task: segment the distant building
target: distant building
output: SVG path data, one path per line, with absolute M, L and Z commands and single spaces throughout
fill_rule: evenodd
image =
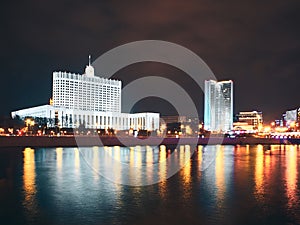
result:
M 170 115 L 168 116 L 161 116 L 161 123 L 163 124 L 174 123 L 181 122 L 185 122 L 186 118 L 185 116 Z
M 254 111 L 247 111 L 245 112 L 239 112 L 239 114 L 237 114 L 238 122 L 242 122 L 247 123 L 251 128 L 252 126 L 252 130 L 259 130 L 263 125 L 263 116 L 262 112 Z
M 300 114 L 300 108 L 296 108 L 298 109 L 289 110 L 287 111 L 282 115 L 283 125 L 284 126 L 293 130 L 299 130 Z
M 204 128 L 209 131 L 215 132 L 219 132 L 223 133 L 232 129 L 233 125 L 233 83 L 231 80 L 227 81 L 222 81 L 218 82 L 213 80 L 206 80 L 205 82 L 204 117 Z
M 298 120 L 298 115 L 299 109 L 293 109 L 295 110 L 290 110 L 286 111 L 284 119 L 285 121 L 285 125 L 288 127 L 292 124 L 296 123 Z
M 246 122 L 234 122 L 233 125 L 233 130 L 236 131 L 244 131 L 246 133 L 252 133 L 256 132 L 253 127 L 254 126 L 250 125 Z
M 51 127 L 55 126 L 69 128 L 78 128 L 80 125 L 86 128 L 101 129 L 113 128 L 119 130 L 126 130 L 130 129 L 139 130 L 155 130 L 159 129 L 159 113 L 148 112 L 131 114 L 127 113 L 121 113 L 121 81 L 97 77 L 94 75 L 94 69 L 91 65 L 89 59 L 89 65 L 86 66 L 85 73 L 81 75 L 72 73 L 62 72 L 53 72 L 53 95 L 49 105 L 45 105 L 19 110 L 11 113 L 13 118 L 18 115 L 22 118 L 28 117 L 45 118 L 48 120 L 47 126 Z

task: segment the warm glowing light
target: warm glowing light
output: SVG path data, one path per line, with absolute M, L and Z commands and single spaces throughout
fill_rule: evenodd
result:
M 153 150 L 150 146 L 146 146 L 146 161 L 147 165 L 149 165 L 153 164 Z
M 267 133 L 269 133 L 271 131 L 271 127 L 269 126 L 265 126 L 264 128 L 264 132 Z
M 191 155 L 190 150 L 190 146 L 188 145 L 186 145 L 184 151 L 184 156 L 183 154 L 184 159 L 183 160 L 185 164 L 183 170 L 183 178 L 184 182 L 186 185 L 190 183 L 191 179 L 191 168 L 190 153 Z M 181 153 L 180 156 L 182 156 Z
M 141 167 L 142 165 L 142 155 L 141 146 L 137 146 L 135 147 L 134 156 L 135 166 L 137 167 Z
M 23 151 L 24 156 L 23 169 L 23 185 L 25 198 L 24 199 L 24 204 L 29 211 L 32 211 L 35 206 L 35 196 L 36 192 L 35 175 L 36 177 L 35 170 L 35 154 L 33 149 L 29 148 L 25 148 L 24 153 Z
M 165 144 L 160 146 L 159 157 L 159 174 L 161 182 L 159 184 L 159 191 L 160 195 L 163 200 L 166 199 L 167 191 L 166 179 L 167 175 L 167 163 L 166 161 L 167 157 L 166 153 L 167 153 Z
M 286 152 L 286 170 L 285 174 L 286 178 L 286 193 L 288 200 L 288 207 L 291 208 L 295 206 L 295 204 L 298 204 L 298 196 L 297 192 L 298 188 L 297 185 L 298 181 L 297 160 L 297 151 L 295 148 L 295 146 L 289 146 L 289 147 Z
M 117 161 L 117 162 L 121 162 L 121 151 L 120 146 L 115 146 L 113 147 L 114 151 L 112 152 L 113 154 L 113 159 Z
M 215 171 L 216 175 L 215 175 L 217 191 L 217 195 L 218 201 L 223 201 L 225 192 L 226 190 L 225 182 L 224 157 L 224 152 L 222 148 L 223 147 L 219 145 L 218 147 L 217 145 L 217 155 L 216 160 Z
M 166 129 L 166 125 L 164 124 L 162 124 L 160 128 L 160 129 L 162 132 Z
M 192 130 L 190 126 L 188 124 L 186 127 L 186 134 L 191 135 L 192 134 Z
M 166 153 L 166 146 L 165 145 L 161 145 L 160 147 L 159 162 L 162 162 L 166 161 L 166 156 L 167 158 Z
M 79 150 L 77 147 L 74 151 L 75 157 L 74 156 L 75 162 L 75 171 L 77 175 L 79 175 L 80 165 L 80 155 Z
M 56 160 L 57 168 L 60 172 L 62 169 L 62 159 L 63 149 L 61 148 L 56 148 Z
M 199 145 L 197 150 L 198 150 L 197 152 L 198 156 L 197 154 L 198 164 L 198 177 L 200 177 L 202 169 L 203 154 L 202 150 L 203 152 L 203 146 Z
M 263 168 L 264 170 L 264 155 L 263 146 L 258 144 L 256 154 L 255 172 L 255 188 L 256 192 L 255 195 L 258 199 L 259 200 L 263 197 L 264 189 L 263 183 L 264 179 Z
M 277 132 L 281 132 L 279 133 L 285 132 L 289 129 L 285 127 L 276 127 L 275 130 Z
M 182 178 L 182 184 L 184 191 L 183 198 L 185 201 L 189 201 L 191 197 L 191 166 L 190 155 L 191 157 L 190 146 L 185 144 L 183 152 L 181 149 L 180 152 L 180 161 L 184 163 L 184 166 L 180 173 L 180 174 Z
M 296 126 L 296 122 L 294 121 L 293 121 L 290 123 L 290 127 L 293 128 Z
M 260 124 L 258 126 L 258 130 L 260 133 L 263 129 L 263 126 L 264 125 Z
M 150 146 L 146 146 L 146 159 L 147 175 L 146 173 L 149 182 L 151 182 L 153 174 L 153 150 Z

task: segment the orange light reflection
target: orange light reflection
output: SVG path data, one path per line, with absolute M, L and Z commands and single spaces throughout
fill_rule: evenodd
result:
M 255 195 L 258 200 L 262 200 L 264 192 L 264 188 L 263 184 L 264 178 L 264 153 L 262 144 L 257 146 L 256 154 L 255 173 L 255 178 L 254 176 L 255 184 Z
M 35 211 L 35 206 L 36 208 L 35 201 L 36 188 L 35 179 L 36 175 L 35 170 L 35 156 L 34 149 L 29 148 L 25 148 L 23 152 L 24 156 L 23 171 L 23 178 L 24 198 L 24 205 L 28 211 L 33 212 Z
M 166 161 L 167 157 L 166 153 L 166 147 L 165 145 L 161 145 L 160 147 L 159 156 L 159 174 L 161 182 L 160 181 L 158 185 L 159 189 L 159 193 L 162 200 L 165 200 L 167 196 L 167 184 L 166 186 L 167 180 L 166 181 L 167 171 L 167 163 Z
M 288 200 L 288 207 L 291 208 L 296 205 L 298 201 L 297 190 L 297 184 L 298 180 L 297 179 L 298 175 L 297 166 L 297 151 L 295 146 L 289 146 L 286 152 L 286 170 L 285 174 L 286 178 L 286 193 Z
M 224 195 L 226 190 L 225 182 L 224 157 L 224 148 L 223 150 L 221 145 L 217 146 L 217 153 L 215 169 L 216 176 L 215 177 L 216 181 L 217 193 L 218 204 L 220 204 L 222 203 L 224 199 Z

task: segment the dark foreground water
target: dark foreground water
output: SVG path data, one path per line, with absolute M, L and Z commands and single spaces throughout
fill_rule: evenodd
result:
M 300 184 L 299 180 L 300 158 L 300 146 L 210 146 L 193 149 L 189 146 L 181 146 L 175 150 L 164 146 L 158 147 L 146 147 L 124 148 L 120 147 L 104 148 L 76 148 L 4 149 L 0 150 L 0 224 L 136 224 L 293 224 L 300 224 Z M 185 167 L 166 180 L 168 171 L 172 166 L 172 162 Z M 143 186 L 127 186 L 119 183 L 148 184 L 159 179 L 159 183 Z M 103 152 L 109 153 L 103 156 Z

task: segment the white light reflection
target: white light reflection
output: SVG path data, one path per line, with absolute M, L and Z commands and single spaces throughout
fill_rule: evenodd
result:
M 74 162 L 75 172 L 74 170 L 76 178 L 78 181 L 80 178 L 80 153 L 78 148 L 75 148 L 74 151 Z
M 93 152 L 93 165 L 92 163 L 94 171 L 98 171 L 99 169 L 99 147 L 96 147 L 96 146 L 92 148 Z M 95 172 L 94 175 L 94 180 L 97 181 L 99 180 L 99 174 Z
M 56 162 L 57 170 L 59 173 L 60 174 L 61 174 L 62 168 L 63 158 L 63 154 L 62 156 L 63 152 L 63 148 L 56 148 Z

